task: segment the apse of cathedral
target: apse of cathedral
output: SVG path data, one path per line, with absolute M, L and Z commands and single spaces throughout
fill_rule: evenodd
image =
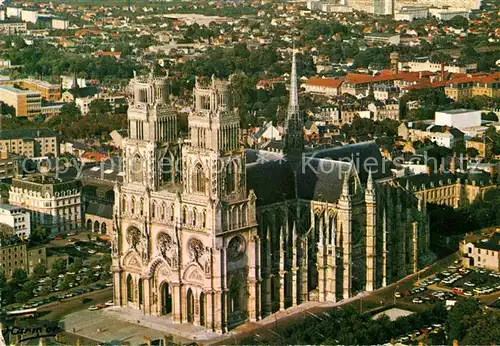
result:
M 303 149 L 303 118 L 299 109 L 296 64 L 293 54 L 290 81 L 290 97 L 284 133 L 284 154 L 245 149 L 240 144 L 239 112 L 231 105 L 231 82 L 212 78 L 197 79 L 193 92 L 193 106 L 188 118 L 190 138 L 182 140 L 178 135 L 176 113 L 167 101 L 166 76 L 135 77 L 130 84 L 132 92 L 128 113 L 129 137 L 124 140 L 123 152 L 124 182 L 115 186 L 113 246 L 114 305 L 134 307 L 149 315 L 162 316 L 176 323 L 191 323 L 222 333 L 242 322 L 255 321 L 275 312 L 309 301 L 334 302 L 383 287 L 417 270 L 428 250 L 429 234 L 424 200 L 397 185 L 386 172 L 386 165 L 376 144 L 371 142 L 308 152 Z

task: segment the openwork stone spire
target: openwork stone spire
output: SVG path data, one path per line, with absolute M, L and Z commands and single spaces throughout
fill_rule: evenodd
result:
M 296 63 L 295 49 L 293 50 L 292 65 L 290 79 L 290 94 L 285 127 L 285 153 L 300 153 L 303 149 L 304 145 L 303 132 L 303 120 L 301 116 L 299 108 Z

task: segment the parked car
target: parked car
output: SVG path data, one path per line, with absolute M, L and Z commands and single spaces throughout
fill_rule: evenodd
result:
M 415 304 L 419 304 L 423 303 L 423 300 L 422 299 L 417 297 L 418 298 L 415 298 L 411 301 Z
M 87 309 L 90 311 L 95 311 L 100 309 L 96 306 L 91 306 Z

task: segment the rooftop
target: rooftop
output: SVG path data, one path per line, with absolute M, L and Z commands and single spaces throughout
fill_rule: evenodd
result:
M 439 113 L 452 114 L 450 115 L 458 114 L 462 114 L 472 112 L 476 112 L 475 110 L 467 109 L 451 109 L 453 110 L 449 110 L 439 111 Z
M 38 94 L 40 97 L 40 93 L 36 91 L 24 90 L 18 89 L 12 86 L 4 85 L 6 86 L 0 86 L 0 90 L 3 90 L 11 93 L 20 94 Z
M 23 138 L 35 138 L 52 137 L 56 137 L 59 135 L 52 130 L 48 128 L 37 128 L 33 129 L 13 130 L 0 130 L 0 140 L 18 139 Z

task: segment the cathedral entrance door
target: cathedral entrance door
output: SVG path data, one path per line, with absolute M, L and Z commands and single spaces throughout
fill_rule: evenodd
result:
M 205 294 L 202 292 L 200 295 L 200 324 L 201 326 L 205 326 Z
M 163 315 L 170 314 L 172 311 L 172 296 L 168 283 L 164 283 L 161 287 L 162 301 L 162 313 Z
M 194 321 L 194 296 L 191 289 L 188 289 L 187 296 L 187 319 L 189 323 L 193 323 Z

